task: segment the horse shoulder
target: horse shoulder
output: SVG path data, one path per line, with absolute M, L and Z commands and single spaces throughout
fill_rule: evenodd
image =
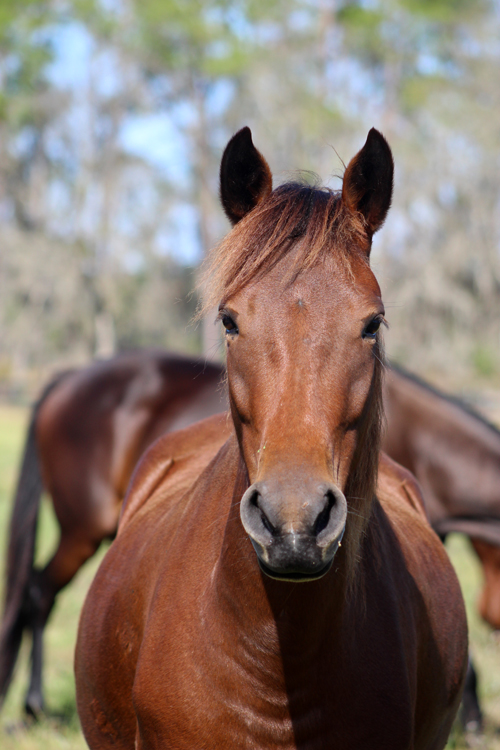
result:
M 385 457 L 380 465 L 377 492 L 378 500 L 388 519 L 406 563 L 407 570 L 416 582 L 427 604 L 438 610 L 458 611 L 463 612 L 463 601 L 457 577 L 442 543 L 431 527 L 425 513 L 425 508 L 419 486 L 410 473 Z
M 236 440 L 227 440 L 220 451 L 222 417 L 207 424 L 199 423 L 189 434 L 181 435 L 181 450 L 167 453 L 173 458 L 170 470 L 164 459 L 165 474 L 152 489 L 150 494 L 120 528 L 120 532 L 103 561 L 92 584 L 81 615 L 75 661 L 78 708 L 85 735 L 93 747 L 120 746 L 134 746 L 137 717 L 150 710 L 152 696 L 164 694 L 168 687 L 161 682 L 170 669 L 178 650 L 184 647 L 186 620 L 182 616 L 186 595 L 192 604 L 191 592 L 196 585 L 206 586 L 205 578 L 200 585 L 200 565 L 186 565 L 186 544 L 194 545 L 200 560 L 206 561 L 210 555 L 215 558 L 221 542 L 221 532 L 217 537 L 217 527 L 224 529 L 224 512 L 214 519 L 210 502 L 199 502 L 200 496 L 207 500 L 206 490 L 212 479 L 218 480 L 222 494 L 234 478 L 227 474 L 228 465 L 233 465 L 238 454 Z M 190 447 L 195 454 L 198 445 L 203 454 L 198 463 L 191 461 Z M 195 618 L 188 618 L 188 629 L 201 627 Z M 140 691 L 141 679 L 146 674 L 147 689 Z M 154 448 L 149 458 L 154 457 L 161 446 L 161 441 Z M 130 491 L 141 478 L 139 468 Z M 201 635 L 197 629 L 195 640 L 199 645 Z M 216 452 L 220 460 L 210 461 Z M 177 463 L 181 467 L 175 479 Z
M 100 566 L 86 599 L 81 615 L 75 661 L 78 689 L 77 700 L 84 732 L 92 747 L 104 747 L 118 745 L 133 746 L 136 729 L 136 721 L 132 693 L 140 651 L 144 642 L 146 624 L 154 607 L 155 593 L 160 585 L 177 529 L 192 495 L 190 491 L 227 437 L 227 420 L 222 414 L 180 432 L 163 437 L 152 447 L 136 470 L 129 492 L 131 504 L 127 504 L 117 537 Z
M 202 472 L 227 439 L 231 431 L 226 413 L 213 416 L 179 431 L 167 434 L 159 438 L 145 453 L 135 469 L 123 504 L 118 531 L 118 536 L 136 515 L 152 498 L 179 497 L 182 488 L 188 489 L 194 478 Z

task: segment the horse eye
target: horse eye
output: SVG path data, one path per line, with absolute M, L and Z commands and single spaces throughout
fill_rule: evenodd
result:
M 376 317 L 368 323 L 363 331 L 362 336 L 363 338 L 374 339 L 379 329 L 382 322 L 382 317 Z
M 226 333 L 233 334 L 238 334 L 238 329 L 235 323 L 232 318 L 227 315 L 223 315 L 221 319 L 222 323 L 226 330 Z

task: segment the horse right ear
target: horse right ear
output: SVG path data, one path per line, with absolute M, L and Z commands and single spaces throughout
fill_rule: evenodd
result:
M 220 170 L 220 197 L 223 208 L 230 221 L 234 226 L 239 221 L 272 191 L 272 174 L 266 161 L 253 144 L 250 128 L 244 127 L 233 136 L 227 145 L 222 158 Z

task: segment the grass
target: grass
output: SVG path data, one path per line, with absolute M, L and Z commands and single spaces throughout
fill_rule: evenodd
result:
M 81 750 L 86 747 L 79 726 L 75 703 L 75 692 L 72 667 L 74 646 L 79 613 L 86 592 L 104 552 L 102 551 L 82 569 L 70 586 L 60 594 L 46 633 L 45 688 L 48 717 L 27 731 L 21 727 L 23 699 L 27 685 L 28 663 L 28 643 L 24 644 L 15 678 L 0 718 L 0 747 L 4 750 L 57 750 Z M 471 644 L 481 682 L 480 687 L 482 703 L 486 717 L 486 733 L 484 739 L 473 745 L 490 750 L 500 750 L 500 641 L 490 629 L 480 621 L 475 608 L 475 602 L 481 582 L 481 570 L 465 538 L 455 535 L 449 539 L 448 551 L 457 571 L 464 593 L 469 619 Z M 0 540 L 0 566 L 3 570 L 11 500 L 27 423 L 28 412 L 19 408 L 0 406 L 0 527 L 3 531 Z M 41 512 L 37 558 L 40 563 L 48 558 L 56 543 L 57 527 L 48 500 L 43 500 Z M 462 734 L 456 727 L 447 747 L 457 750 L 468 747 Z

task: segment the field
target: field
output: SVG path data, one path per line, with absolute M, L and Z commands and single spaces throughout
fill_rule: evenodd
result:
M 59 596 L 55 611 L 47 629 L 45 681 L 48 717 L 27 731 L 21 725 L 21 708 L 27 681 L 27 667 L 29 654 L 25 643 L 14 683 L 0 717 L 0 747 L 4 750 L 55 750 L 59 748 L 78 750 L 87 747 L 80 732 L 75 703 L 75 693 L 72 672 L 73 651 L 79 612 L 86 592 L 104 551 L 86 565 L 71 585 Z M 481 681 L 481 696 L 486 716 L 486 737 L 479 742 L 471 740 L 473 746 L 493 750 L 500 750 L 500 641 L 477 617 L 474 606 L 481 579 L 479 567 L 465 540 L 457 535 L 450 539 L 448 550 L 459 576 L 465 596 L 468 610 L 472 647 Z M 23 410 L 5 406 L 0 408 L 0 527 L 2 534 L 0 541 L 0 559 L 3 572 L 3 564 L 11 500 L 28 413 Z M 46 560 L 56 541 L 56 529 L 49 504 L 44 501 L 41 515 L 37 556 L 39 562 Z M 450 740 L 448 748 L 464 748 L 469 746 L 457 728 Z

